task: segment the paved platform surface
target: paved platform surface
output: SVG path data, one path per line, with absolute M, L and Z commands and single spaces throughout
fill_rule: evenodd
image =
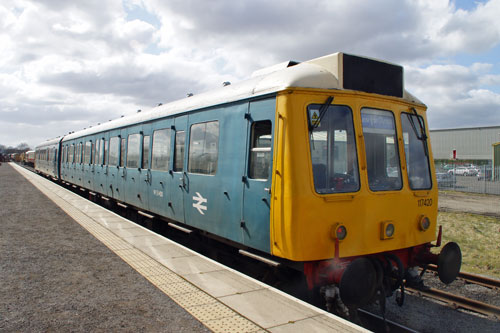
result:
M 0 169 L 0 291 L 0 301 L 0 331 L 150 331 L 201 332 L 210 330 L 217 332 L 355 332 L 363 329 L 223 266 L 161 236 L 157 235 L 38 176 L 14 164 L 1 164 Z

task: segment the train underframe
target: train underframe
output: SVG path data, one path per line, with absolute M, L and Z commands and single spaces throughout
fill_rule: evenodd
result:
M 404 292 L 405 286 L 421 289 L 426 289 L 422 279 L 423 272 L 419 272 L 419 267 L 425 269 L 430 263 L 438 266 L 438 276 L 443 283 L 448 284 L 454 281 L 460 270 L 462 257 L 460 247 L 454 242 L 447 243 L 438 254 L 431 253 L 431 248 L 440 247 L 442 231 L 440 226 L 438 237 L 435 245 L 428 243 L 408 248 L 362 256 L 343 258 L 336 257 L 329 260 L 309 262 L 304 263 L 304 272 L 308 288 L 315 297 L 319 295 L 326 304 L 327 311 L 347 317 L 352 316 L 353 310 L 370 303 L 378 302 L 384 315 L 386 298 L 392 296 L 396 290 L 396 302 L 401 307 L 404 302 Z

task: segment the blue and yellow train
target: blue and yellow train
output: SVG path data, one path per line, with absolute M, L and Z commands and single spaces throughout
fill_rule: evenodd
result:
M 460 248 L 454 243 L 447 244 L 438 256 L 429 250 L 440 243 L 441 229 L 436 237 L 438 192 L 426 117 L 426 106 L 403 88 L 403 67 L 342 52 L 300 63 L 288 62 L 258 71 L 246 81 L 163 105 L 45 142 L 36 148 L 36 168 L 39 172 L 165 219 L 180 226 L 222 238 L 237 247 L 282 264 L 287 264 L 303 272 L 309 288 L 322 293 L 328 304 L 353 306 L 368 302 L 382 294 L 388 295 L 405 284 L 419 283 L 414 267 L 437 264 L 441 280 L 447 284 L 455 279 L 461 264 Z

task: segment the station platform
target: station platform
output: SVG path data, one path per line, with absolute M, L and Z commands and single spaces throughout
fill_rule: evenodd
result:
M 0 165 L 0 293 L 0 331 L 96 331 L 209 332 L 357 332 L 366 330 L 235 271 L 148 230 L 51 182 L 13 163 Z

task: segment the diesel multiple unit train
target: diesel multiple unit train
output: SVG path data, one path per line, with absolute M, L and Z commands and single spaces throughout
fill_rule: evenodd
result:
M 302 271 L 309 289 L 325 298 L 329 308 L 348 309 L 389 295 L 408 284 L 421 284 L 416 268 L 437 263 L 440 280 L 451 283 L 459 273 L 462 252 L 456 243 L 448 243 L 437 255 L 430 249 L 441 244 L 441 228 L 437 228 L 438 192 L 426 117 L 426 106 L 404 89 L 402 66 L 340 52 L 304 62 L 288 62 L 257 71 L 248 80 L 173 102 L 47 141 L 36 147 L 36 171 L 88 190 L 100 196 L 154 215 L 176 225 L 222 240 L 240 249 Z

